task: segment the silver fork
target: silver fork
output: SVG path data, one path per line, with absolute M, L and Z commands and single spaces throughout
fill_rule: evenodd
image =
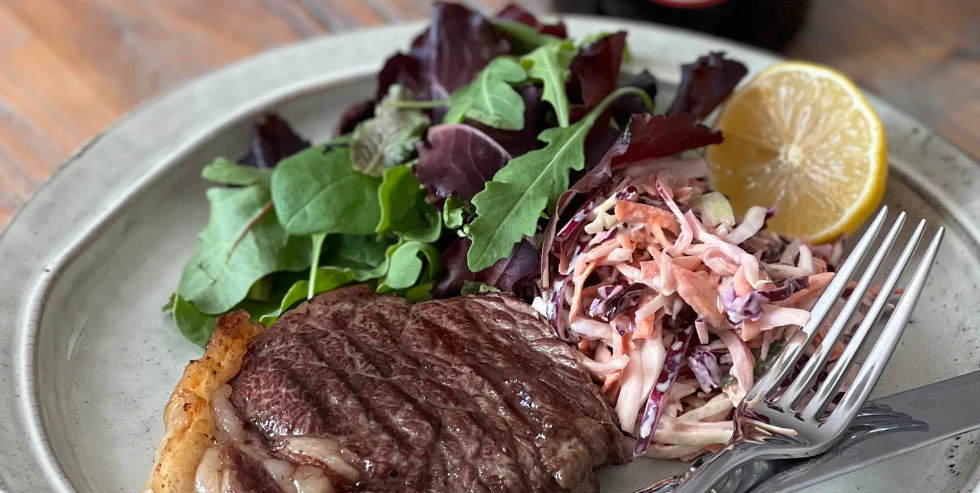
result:
M 916 250 L 925 230 L 925 219 L 919 222 L 909 242 L 887 277 L 864 319 L 856 329 L 837 362 L 803 409 L 797 409 L 808 390 L 813 387 L 828 358 L 851 319 L 900 232 L 906 217 L 904 212 L 900 214 L 860 278 L 837 318 L 833 321 L 825 338 L 795 378 L 782 391 L 780 385 L 791 373 L 804 350 L 812 341 L 871 247 L 886 219 L 888 208 L 884 206 L 812 309 L 812 319 L 791 338 L 765 375 L 753 386 L 735 412 L 733 437 L 722 450 L 697 462 L 684 474 L 636 492 L 706 493 L 711 491 L 732 472 L 749 463 L 761 460 L 811 457 L 825 451 L 844 433 L 875 385 L 898 342 L 920 295 L 942 240 L 944 228 L 940 227 L 933 237 L 900 299 L 854 381 L 831 413 L 826 411 L 836 395 L 863 341 L 882 316 L 901 276 Z M 794 430 L 795 434 L 779 430 Z

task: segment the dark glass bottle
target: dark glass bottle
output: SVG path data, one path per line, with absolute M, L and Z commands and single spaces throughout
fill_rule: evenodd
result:
M 640 20 L 644 20 L 696 30 L 778 51 L 793 37 L 802 25 L 811 0 L 554 0 L 557 10 L 564 12 L 608 15 Z

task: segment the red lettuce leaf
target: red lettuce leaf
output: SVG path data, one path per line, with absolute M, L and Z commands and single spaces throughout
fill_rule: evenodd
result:
M 500 11 L 495 17 L 499 19 L 518 22 L 532 27 L 540 33 L 554 36 L 564 39 L 568 37 L 566 26 L 562 21 L 555 24 L 543 24 L 531 13 L 520 6 L 515 4 L 509 4 Z
M 396 53 L 387 60 L 378 75 L 378 89 L 374 99 L 379 102 L 388 92 L 390 86 L 397 84 L 401 85 L 412 91 L 418 100 L 428 88 L 424 77 L 422 64 L 418 58 L 400 53 Z
M 359 123 L 374 117 L 376 100 L 370 99 L 355 103 L 346 109 L 339 119 L 334 131 L 334 137 L 338 136 L 353 132 L 353 131 Z
M 433 5 L 430 26 L 413 41 L 410 56 L 418 60 L 421 66 L 422 79 L 427 90 L 420 91 L 419 99 L 445 100 L 453 91 L 469 83 L 493 58 L 510 52 L 510 43 L 506 36 L 495 28 L 483 15 L 460 4 L 438 2 Z
M 284 158 L 310 147 L 310 142 L 304 139 L 295 132 L 286 121 L 274 114 L 266 114 L 262 121 L 253 125 L 251 133 L 251 139 L 249 151 L 238 160 L 239 164 L 260 168 L 274 168 L 278 162 Z
M 479 192 L 483 190 L 485 182 L 490 181 L 496 173 L 507 164 L 512 157 L 503 147 L 477 128 L 462 124 L 442 124 L 431 127 L 428 131 L 427 140 L 416 143 L 419 159 L 413 170 L 420 182 L 424 185 L 436 196 L 443 199 L 455 192 L 464 200 L 468 202 Z
M 494 128 L 475 121 L 467 120 L 466 123 L 482 131 L 498 143 L 512 156 L 519 156 L 544 147 L 545 143 L 537 139 L 538 134 L 550 126 L 547 120 L 548 107 L 543 106 L 542 99 L 543 89 L 539 86 L 528 84 L 517 88 L 524 101 L 525 114 L 524 115 L 525 121 L 523 129 L 519 131 L 513 131 Z
M 625 127 L 633 114 L 647 113 L 649 112 L 641 99 L 638 96 L 630 95 L 619 98 L 611 104 L 612 115 L 621 128 Z M 635 87 L 641 89 L 649 95 L 651 100 L 655 100 L 657 92 L 657 85 L 655 77 L 645 70 L 620 82 L 620 87 Z
M 570 66 L 571 75 L 569 79 L 569 98 L 580 102 L 590 109 L 595 106 L 618 87 L 623 52 L 626 44 L 626 32 L 621 31 L 602 38 L 583 47 L 573 59 Z
M 692 113 L 699 119 L 704 119 L 719 105 L 723 102 L 747 73 L 747 68 L 742 63 L 724 58 L 724 53 L 714 52 L 699 58 L 694 63 L 682 65 L 682 79 L 678 89 L 678 94 L 667 112 L 668 116 L 680 113 Z
M 433 296 L 439 298 L 458 294 L 466 281 L 481 282 L 507 292 L 511 292 L 523 297 L 532 297 L 536 295 L 535 284 L 539 270 L 539 255 L 533 244 L 526 239 L 516 245 L 510 257 L 499 260 L 492 266 L 476 273 L 468 270 L 466 257 L 471 243 L 470 239 L 461 237 L 456 239 L 442 255 L 443 270 L 444 275 L 435 285 L 432 291 Z
M 721 144 L 722 134 L 696 122 L 695 115 L 688 113 L 679 113 L 670 116 L 643 114 L 634 115 L 620 141 L 609 150 L 603 159 L 613 170 L 623 168 L 640 161 L 645 161 L 673 156 L 679 153 L 712 144 Z

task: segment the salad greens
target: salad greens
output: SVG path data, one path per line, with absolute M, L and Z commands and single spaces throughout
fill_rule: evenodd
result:
M 541 213 L 547 210 L 553 211 L 560 195 L 569 188 L 569 170 L 582 170 L 585 162 L 584 146 L 587 134 L 612 101 L 624 94 L 646 94 L 634 88 L 623 88 L 613 92 L 584 118 L 571 126 L 554 128 L 542 132 L 539 139 L 548 143 L 546 147 L 513 159 L 488 182 L 485 189 L 472 199 L 478 216 L 469 227 L 474 242 L 468 253 L 468 267 L 475 271 L 486 269 L 499 259 L 509 256 L 515 244 L 525 236 L 534 236 Z M 647 102 L 651 111 L 653 104 L 648 97 Z
M 568 127 L 570 122 L 570 105 L 565 88 L 567 79 L 570 74 L 569 68 L 577 51 L 571 40 L 558 40 L 540 47 L 521 58 L 521 64 L 527 71 L 528 76 L 534 79 L 542 81 L 544 89 L 542 99 L 550 103 L 554 109 L 560 127 Z
M 521 64 L 509 57 L 498 57 L 479 73 L 473 82 L 454 91 L 449 102 L 449 110 L 444 119 L 444 123 L 462 123 L 466 117 L 493 127 L 509 130 L 522 130 L 524 123 L 524 102 L 520 95 L 511 85 L 525 81 L 527 74 Z
M 414 39 L 410 51 L 393 55 L 378 74 L 378 89 L 372 99 L 355 103 L 342 114 L 334 139 L 313 147 L 281 118 L 269 114 L 254 127 L 248 152 L 236 161 L 219 157 L 203 168 L 202 177 L 216 185 L 207 191 L 211 214 L 168 306 L 181 333 L 194 344 L 206 344 L 219 316 L 233 310 L 247 310 L 254 319 L 269 325 L 302 300 L 351 283 L 366 283 L 377 292 L 392 292 L 414 301 L 461 294 L 503 291 L 533 296 L 539 276 L 542 232 L 572 179 L 616 166 L 616 157 L 636 152 L 663 156 L 692 142 L 709 142 L 695 121 L 710 112 L 738 80 L 741 65 L 715 53 L 685 67 L 681 93 L 671 107 L 677 118 L 651 120 L 656 83 L 648 73 L 623 78 L 620 69 L 627 52 L 624 32 L 603 34 L 574 43 L 562 23 L 544 24 L 522 8 L 510 4 L 492 20 L 459 4 L 436 2 L 431 25 Z M 622 134 L 626 128 L 651 130 L 654 136 Z
M 387 94 L 375 111 L 375 116 L 357 125 L 353 132 L 351 144 L 351 168 L 374 177 L 380 176 L 384 169 L 405 163 L 414 152 L 414 143 L 420 139 L 430 124 L 429 118 L 420 110 L 402 110 L 392 107 L 391 103 L 414 101 L 414 95 L 406 88 L 397 84 L 390 87 Z

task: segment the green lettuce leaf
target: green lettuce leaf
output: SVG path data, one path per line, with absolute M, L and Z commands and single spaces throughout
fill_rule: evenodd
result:
M 316 147 L 301 152 L 281 161 L 274 171 L 272 178 L 272 197 L 280 223 L 290 234 L 307 235 L 315 233 L 373 234 L 381 219 L 381 209 L 378 199 L 378 191 L 382 179 L 360 173 L 352 168 L 350 151 L 344 147 L 335 147 L 324 153 L 324 147 Z
M 227 185 L 246 186 L 258 184 L 270 189 L 272 173 L 272 169 L 266 169 L 240 165 L 225 158 L 217 158 L 202 169 L 201 177 L 209 181 Z
M 357 276 L 349 269 L 329 267 L 322 267 L 317 270 L 312 291 L 308 280 L 300 280 L 293 284 L 286 293 L 277 309 L 261 316 L 259 321 L 267 326 L 273 324 L 285 312 L 300 301 L 307 299 L 310 292 L 314 295 L 333 290 L 355 280 Z
M 172 309 L 172 314 L 175 324 L 183 336 L 193 343 L 203 348 L 205 347 L 215 329 L 218 315 L 208 315 L 200 312 L 190 303 L 175 293 Z
M 243 188 L 212 188 L 207 191 L 211 212 L 209 223 L 200 236 L 194 255 L 184 268 L 178 290 L 179 295 L 201 312 L 207 314 L 218 314 L 226 312 L 244 299 L 255 282 L 273 272 L 302 270 L 310 265 L 310 248 L 308 239 L 291 235 L 277 222 L 269 191 L 258 184 Z
M 432 244 L 416 241 L 404 241 L 388 249 L 388 271 L 380 278 L 377 292 L 384 292 L 409 288 L 418 284 L 423 284 L 435 279 L 441 269 L 440 252 Z

